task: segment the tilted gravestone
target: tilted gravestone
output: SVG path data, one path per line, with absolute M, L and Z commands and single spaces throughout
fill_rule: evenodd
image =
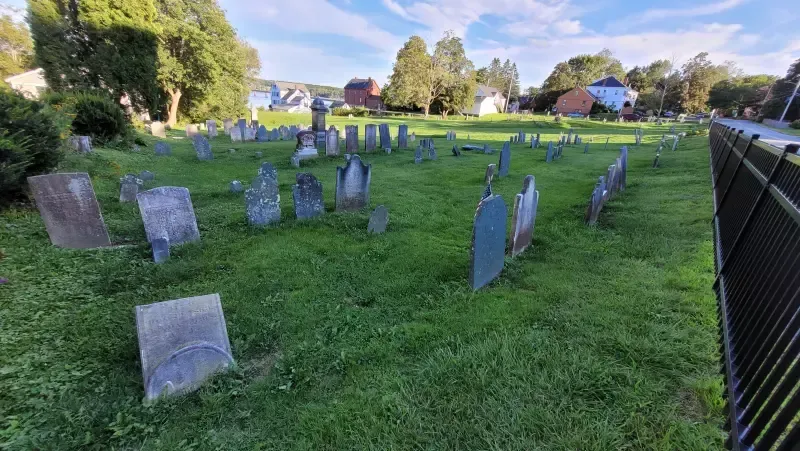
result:
M 358 125 L 345 125 L 346 137 L 346 153 L 358 153 Z
M 501 151 L 500 154 L 498 169 L 498 176 L 503 177 L 507 176 L 509 171 L 511 158 L 510 146 L 509 142 L 505 142 Z
M 199 134 L 195 134 L 192 138 L 193 145 L 196 152 L 197 158 L 204 161 L 209 160 L 213 160 L 213 155 L 209 141 L 206 138 Z
M 206 125 L 208 137 L 210 139 L 216 138 L 218 134 L 217 129 L 217 125 L 215 120 L 206 120 Z
M 166 138 L 166 131 L 165 127 L 163 123 L 159 121 L 153 121 L 150 126 L 151 135 L 164 139 Z
M 371 165 L 364 165 L 359 156 L 354 154 L 344 168 L 337 166 L 336 190 L 335 188 L 336 197 L 335 201 L 337 211 L 357 210 L 369 206 L 369 195 L 371 179 Z
M 324 214 L 323 189 L 322 184 L 310 173 L 296 173 L 296 183 L 293 187 L 293 199 L 295 212 L 297 219 L 309 219 Z
M 148 242 L 152 242 L 155 238 L 167 238 L 170 245 L 174 245 L 201 240 L 193 207 L 188 189 L 181 187 L 159 187 L 138 193 L 137 199 L 141 216 L 145 229 Z
M 484 183 L 487 184 L 491 184 L 492 181 L 496 172 L 496 165 L 494 164 L 489 164 L 487 167 L 485 174 Z
M 437 155 L 435 149 L 432 142 L 431 142 L 429 147 L 428 150 L 428 158 L 431 160 L 435 160 L 437 159 Z
M 415 164 L 421 164 L 423 161 L 423 156 L 422 149 L 420 145 L 418 145 L 415 152 L 415 161 L 414 159 Z
M 328 130 L 326 134 L 326 156 L 338 156 L 340 152 L 339 145 L 339 133 L 335 126 L 331 125 Z
M 224 134 L 229 135 L 230 135 L 231 131 L 231 130 L 234 126 L 233 121 L 231 118 L 225 118 L 227 119 L 223 119 L 223 124 Z
M 151 401 L 161 397 L 187 393 L 200 387 L 204 381 L 216 373 L 227 369 L 233 362 L 225 321 L 218 293 L 136 306 L 135 311 L 138 340 L 146 400 Z
M 185 129 L 186 137 L 187 137 L 191 138 L 199 133 L 198 126 L 195 124 L 188 124 Z
M 625 191 L 626 187 L 627 177 L 628 151 L 627 146 L 623 146 L 620 151 L 620 157 L 621 165 L 619 187 L 619 191 Z
M 455 144 L 452 149 L 452 152 L 453 156 L 459 157 L 461 156 L 461 152 Z
M 27 180 L 52 244 L 59 247 L 80 249 L 85 248 L 92 248 L 110 245 L 108 234 L 88 173 L 59 173 L 28 177 Z
M 389 219 L 388 213 L 388 209 L 383 205 L 379 205 L 372 213 L 369 220 L 368 227 L 368 233 L 381 234 L 385 232 Z
M 493 152 L 493 151 L 489 146 L 488 144 L 484 144 L 483 150 L 484 152 L 484 154 L 492 154 Z
M 171 147 L 168 143 L 160 141 L 155 144 L 154 151 L 155 151 L 155 155 L 160 156 L 167 156 L 171 155 Z
M 382 149 L 391 148 L 391 140 L 392 140 L 390 132 L 389 125 L 385 123 L 381 123 L 379 127 L 380 137 L 380 146 Z
M 506 224 L 507 208 L 501 196 L 497 195 L 492 195 L 480 201 L 475 215 L 470 258 L 469 285 L 474 290 L 478 290 L 499 276 L 503 269 L 505 253 L 506 237 Z
M 253 181 L 250 188 L 245 191 L 245 196 L 246 216 L 249 224 L 258 227 L 263 227 L 280 221 L 280 198 L 277 181 L 269 177 L 257 176 Z
M 120 190 L 119 201 L 124 203 L 129 202 L 135 202 L 139 190 L 143 185 L 143 180 L 139 178 L 134 174 L 127 174 L 120 179 Z
M 513 258 L 521 253 L 531 244 L 532 240 L 539 199 L 539 193 L 535 188 L 535 180 L 532 175 L 528 175 L 524 178 L 522 191 L 516 195 L 512 215 L 512 226 L 509 247 L 511 255 Z
M 398 131 L 398 149 L 406 149 L 408 146 L 408 126 L 405 124 L 400 124 Z
M 365 152 L 371 152 L 375 150 L 377 144 L 376 139 L 376 130 L 377 128 L 375 124 L 365 124 Z
M 258 128 L 257 135 L 257 141 L 260 142 L 268 142 L 269 140 L 269 134 L 265 126 L 261 124 Z
M 596 185 L 591 194 L 585 215 L 585 223 L 588 225 L 594 225 L 598 218 L 600 212 L 602 208 L 605 190 L 605 184 L 604 177 L 600 176 Z

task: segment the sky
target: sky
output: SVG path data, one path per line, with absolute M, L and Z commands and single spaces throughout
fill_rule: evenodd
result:
M 659 59 L 676 59 L 678 65 L 705 50 L 714 64 L 732 60 L 747 74 L 765 73 L 783 76 L 792 62 L 800 57 L 800 9 L 795 0 L 672 0 L 668 2 L 612 0 L 218 0 L 228 19 L 242 37 L 258 49 L 262 65 L 261 78 L 337 86 L 342 87 L 351 77 L 374 78 L 382 85 L 389 78 L 397 51 L 411 35 L 420 35 L 432 47 L 445 31 L 452 30 L 463 40 L 467 55 L 477 68 L 488 65 L 492 58 L 509 59 L 517 63 L 522 87 L 540 86 L 556 64 L 578 54 L 599 52 L 604 48 L 609 48 L 627 69 Z M 0 0 L 13 6 L 24 7 L 25 0 Z

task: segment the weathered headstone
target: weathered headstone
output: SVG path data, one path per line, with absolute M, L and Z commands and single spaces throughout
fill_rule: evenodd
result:
M 416 140 L 415 132 L 412 132 L 410 137 L 410 141 L 413 142 L 417 141 Z
M 156 156 L 167 156 L 171 155 L 171 147 L 168 143 L 160 141 L 156 143 L 154 147 L 154 151 Z
M 672 151 L 676 151 L 678 143 L 678 137 L 676 134 L 674 137 L 673 135 Z
M 365 152 L 371 152 L 375 150 L 377 145 L 376 140 L 376 130 L 377 128 L 375 124 L 365 124 Z
M 280 135 L 280 134 L 277 128 L 273 128 L 270 133 L 270 140 L 273 141 L 277 141 L 281 138 Z
M 297 133 L 296 137 L 297 141 L 295 151 L 295 155 L 301 160 L 315 158 L 319 156 L 318 150 L 315 146 L 317 141 L 315 132 L 306 130 Z
M 339 133 L 335 126 L 331 125 L 327 132 L 326 141 L 326 156 L 338 156 L 340 152 L 339 145 Z
M 498 177 L 503 177 L 507 176 L 509 171 L 511 158 L 510 145 L 508 142 L 505 142 L 502 149 L 500 153 L 498 172 Z
M 217 129 L 217 125 L 215 120 L 206 120 L 206 125 L 208 137 L 210 139 L 217 137 L 218 133 Z
M 523 187 L 521 192 L 515 196 L 515 201 L 512 214 L 512 227 L 509 247 L 512 258 L 523 252 L 532 242 L 539 197 L 539 193 L 535 188 L 535 178 L 531 175 L 527 175 L 523 182 Z
M 256 129 L 255 129 L 248 127 L 244 130 L 244 136 L 243 134 L 244 141 L 255 141 L 256 139 Z
M 336 210 L 340 211 L 357 210 L 369 206 L 369 197 L 371 177 L 371 165 L 364 165 L 359 156 L 354 154 L 344 168 L 337 166 L 336 190 Z
M 452 149 L 453 156 L 459 157 L 461 156 L 461 152 L 455 144 Z
M 143 186 L 143 181 L 134 174 L 127 174 L 120 179 L 120 190 L 119 201 L 123 203 L 131 202 L 135 202 L 139 189 Z
M 381 234 L 385 232 L 389 219 L 388 213 L 388 209 L 383 205 L 379 205 L 373 212 L 370 217 L 368 225 L 368 233 Z
M 492 154 L 493 152 L 493 151 L 489 146 L 488 144 L 484 144 L 483 150 L 484 154 Z
M 165 127 L 163 123 L 159 121 L 155 121 L 150 124 L 151 135 L 164 139 L 166 138 L 166 131 Z
M 268 162 L 263 162 L 258 171 L 258 176 L 271 179 L 277 184 L 278 180 L 277 170 L 272 164 Z
M 250 188 L 245 191 L 245 200 L 246 216 L 249 224 L 258 227 L 263 227 L 280 221 L 280 198 L 277 180 L 270 177 L 256 176 L 253 181 Z
M 392 140 L 388 124 L 383 123 L 379 125 L 380 141 L 380 147 L 383 149 L 387 148 L 391 148 L 391 140 Z
M 199 134 L 195 134 L 192 138 L 193 146 L 196 152 L 198 160 L 213 160 L 213 155 L 209 141 L 203 136 Z
M 141 216 L 145 229 L 148 242 L 152 242 L 156 238 L 167 238 L 171 246 L 200 240 L 200 237 L 190 196 L 188 189 L 181 187 L 158 187 L 138 194 L 137 199 Z
M 195 124 L 188 124 L 185 129 L 186 137 L 187 137 L 191 138 L 199 133 L 198 126 Z
M 289 130 L 285 125 L 281 125 L 278 129 L 280 140 L 287 140 L 289 137 Z
M 623 146 L 620 150 L 620 154 L 619 157 L 621 162 L 620 171 L 619 191 L 625 191 L 626 187 L 627 177 L 628 151 L 627 146 Z
M 233 121 L 231 118 L 226 118 L 224 119 L 223 120 L 223 124 L 224 134 L 229 135 L 230 135 L 231 131 L 231 130 L 234 126 Z
M 587 143 L 584 148 L 584 153 L 587 154 L 588 154 L 589 150 L 589 144 Z
M 598 182 L 591 194 L 585 216 L 585 223 L 588 225 L 594 225 L 596 222 L 603 205 L 604 191 L 605 190 L 604 186 L 605 184 L 604 179 L 602 176 L 598 178 Z
M 546 162 L 548 163 L 552 161 L 553 159 L 553 145 L 552 141 L 548 141 L 548 146 L 546 152 Z
M 239 118 L 237 122 L 237 127 L 241 136 L 243 142 L 245 139 L 245 130 L 248 129 L 247 123 L 246 119 L 242 118 Z
M 68 142 L 70 147 L 74 150 L 78 152 L 84 153 L 88 153 L 92 152 L 92 148 L 91 139 L 89 136 L 76 136 L 74 135 L 69 137 Z
M 345 125 L 346 137 L 346 153 L 354 153 L 358 152 L 358 125 Z
M 269 133 L 264 125 L 259 125 L 257 133 L 257 137 L 256 137 L 258 142 L 265 142 L 269 141 Z
M 216 373 L 226 370 L 233 362 L 224 318 L 218 293 L 136 306 L 135 311 L 139 348 L 146 400 L 151 401 L 161 397 L 187 393 L 200 387 L 204 381 Z
M 437 154 L 434 147 L 431 142 L 431 144 L 428 149 L 428 158 L 431 160 L 437 160 Z
M 151 244 L 154 262 L 158 264 L 162 263 L 168 260 L 170 255 L 169 246 L 169 241 L 165 238 L 155 238 Z
M 423 161 L 423 155 L 421 145 L 418 144 L 415 153 L 415 161 L 414 159 L 415 164 L 421 164 Z
M 504 264 L 506 237 L 506 226 L 507 208 L 501 196 L 497 195 L 492 195 L 480 201 L 475 215 L 470 258 L 469 285 L 473 290 L 477 290 L 489 283 L 501 274 Z
M 293 187 L 293 199 L 295 212 L 297 219 L 309 219 L 324 214 L 323 189 L 322 184 L 310 173 L 296 173 L 296 183 Z
M 405 124 L 400 124 L 398 131 L 398 149 L 406 149 L 408 146 L 408 126 Z
M 151 171 L 144 170 L 140 172 L 139 178 L 144 181 L 150 181 L 154 180 L 155 176 Z
M 243 191 L 243 187 L 242 183 L 238 180 L 235 180 L 229 183 L 229 191 L 232 193 L 238 193 Z
M 496 172 L 496 164 L 489 164 L 487 167 L 485 174 L 484 183 L 487 184 L 491 184 L 493 180 L 494 176 Z
M 29 177 L 27 179 L 52 244 L 64 248 L 92 248 L 110 245 L 108 234 L 88 173 L 58 173 Z

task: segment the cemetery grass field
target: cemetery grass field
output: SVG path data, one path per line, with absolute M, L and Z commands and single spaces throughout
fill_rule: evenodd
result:
M 574 450 L 653 449 L 707 450 L 723 448 L 721 383 L 717 362 L 709 165 L 706 136 L 685 138 L 676 152 L 663 151 L 658 169 L 651 169 L 657 139 L 669 128 L 646 124 L 644 145 L 633 148 L 633 124 L 571 123 L 591 148 L 566 147 L 562 159 L 545 164 L 545 144 L 570 126 L 535 127 L 532 122 L 502 121 L 404 120 L 417 138 L 434 136 L 439 160 L 413 164 L 413 149 L 361 155 L 372 167 L 371 206 L 387 205 L 391 219 L 385 235 L 367 235 L 368 212 L 334 213 L 334 175 L 343 158 L 320 158 L 303 167 L 323 183 L 327 214 L 318 220 L 295 221 L 291 192 L 297 170 L 288 164 L 294 142 L 231 144 L 225 135 L 213 140 L 214 161 L 197 161 L 189 139 L 171 140 L 172 156 L 154 157 L 152 136 L 140 154 L 99 148 L 90 156 L 69 155 L 59 171 L 89 171 L 115 248 L 67 251 L 52 246 L 36 208 L 17 207 L 0 214 L 0 276 L 9 280 L 0 287 L 0 449 L 286 450 L 291 449 L 567 449 Z M 237 367 L 194 394 L 144 406 L 143 390 L 133 309 L 136 305 L 219 292 Z M 510 175 L 492 184 L 508 205 L 510 231 L 513 200 L 526 174 L 534 174 L 540 198 L 532 247 L 515 259 L 507 258 L 501 278 L 473 294 L 467 283 L 473 216 L 482 192 L 486 165 L 498 161 L 501 142 L 519 130 L 542 133 L 543 149 L 513 144 Z M 156 174 L 144 187 L 181 186 L 190 189 L 202 241 L 174 249 L 167 264 L 154 265 L 136 204 L 119 204 L 119 176 L 145 169 Z M 282 213 L 281 224 L 261 231 L 246 226 L 243 195 L 228 193 L 228 182 L 239 178 L 247 187 L 264 160 L 278 167 Z M 585 207 L 598 176 L 603 176 L 624 143 L 630 146 L 627 190 L 607 203 L 595 228 L 583 225 Z M 444 135 L 449 128 L 458 132 L 457 144 L 489 142 L 497 151 L 492 156 L 466 151 L 454 158 Z M 261 113 L 268 127 L 310 122 L 310 116 Z M 364 125 L 382 120 L 327 117 L 329 125 L 358 124 L 363 147 Z M 402 119 L 388 119 L 394 137 Z

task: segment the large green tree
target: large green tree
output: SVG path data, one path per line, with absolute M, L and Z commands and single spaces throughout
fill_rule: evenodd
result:
M 0 82 L 5 78 L 9 76 L 18 74 L 30 69 L 33 62 L 33 42 L 27 27 L 24 23 L 17 22 L 9 15 L 0 15 Z
M 584 87 L 601 78 L 612 75 L 623 81 L 626 74 L 620 61 L 614 57 L 611 51 L 606 48 L 596 54 L 583 54 L 575 56 L 564 62 L 558 63 L 543 83 L 539 100 L 542 105 L 552 105 L 560 94 L 577 86 Z
M 788 69 L 786 76 L 776 81 L 771 90 L 762 110 L 763 116 L 768 118 L 779 119 L 786 109 L 786 113 L 785 120 L 793 121 L 800 118 L 800 95 L 796 96 L 787 110 L 786 106 L 800 78 L 800 59 L 797 59 Z
M 517 69 L 516 64 L 509 59 L 502 63 L 499 58 L 493 58 L 489 66 L 478 69 L 476 76 L 477 83 L 493 87 L 500 90 L 509 101 L 518 99 L 520 95 L 520 90 L 519 73 Z
M 385 104 L 401 107 L 421 107 L 427 97 L 427 93 L 425 84 L 431 65 L 431 57 L 428 52 L 426 42 L 420 36 L 411 36 L 397 54 L 392 73 L 385 87 L 382 91 L 382 99 Z
M 708 103 L 711 108 L 734 109 L 743 110 L 746 108 L 751 108 L 758 111 L 763 103 L 770 88 L 779 77 L 763 74 L 758 75 L 744 75 L 720 81 L 713 85 L 709 93 L 709 98 Z
M 728 78 L 731 73 L 731 64 L 729 63 L 717 66 L 713 65 L 707 58 L 708 52 L 702 52 L 689 60 L 683 65 L 682 72 L 683 93 L 682 105 L 685 111 L 690 113 L 704 111 L 707 107 L 710 92 L 712 87 L 717 83 Z

